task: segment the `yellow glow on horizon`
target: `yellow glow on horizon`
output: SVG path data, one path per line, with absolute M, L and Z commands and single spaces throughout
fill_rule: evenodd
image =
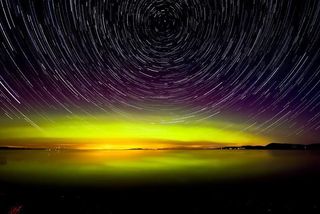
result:
M 37 145 L 53 144 L 62 145 L 65 143 L 82 145 L 81 148 L 97 148 L 114 149 L 137 148 L 156 148 L 185 146 L 194 147 L 208 146 L 217 144 L 238 145 L 259 145 L 268 143 L 267 139 L 263 137 L 239 130 L 241 126 L 234 130 L 219 127 L 219 123 L 176 124 L 165 124 L 157 123 L 153 124 L 141 121 L 134 122 L 117 120 L 109 118 L 101 118 L 98 120 L 83 118 L 78 119 L 72 118 L 65 119 L 57 118 L 54 123 L 45 122 L 40 120 L 38 122 L 39 128 L 28 125 L 15 124 L 0 128 L 0 145 L 7 140 L 12 142 L 22 140 L 26 141 L 26 144 L 31 141 L 37 139 Z

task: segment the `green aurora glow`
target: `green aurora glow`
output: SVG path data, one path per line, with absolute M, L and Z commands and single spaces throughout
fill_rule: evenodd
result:
M 56 117 L 53 123 L 46 120 L 40 119 L 35 120 L 37 125 L 32 125 L 24 123 L 2 125 L 0 132 L 0 145 L 27 145 L 33 141 L 37 141 L 37 146 L 44 146 L 46 145 L 57 146 L 68 143 L 75 145 L 78 143 L 78 148 L 113 149 L 124 149 L 141 147 L 146 148 L 172 147 L 187 146 L 213 146 L 217 144 L 232 145 L 259 145 L 268 143 L 268 138 L 254 134 L 248 131 L 243 131 L 246 126 L 237 124 L 231 126 L 225 122 L 221 121 L 209 122 L 187 123 L 152 123 L 141 120 L 132 121 L 116 119 L 111 117 L 99 117 L 97 120 L 89 117 L 68 118 Z

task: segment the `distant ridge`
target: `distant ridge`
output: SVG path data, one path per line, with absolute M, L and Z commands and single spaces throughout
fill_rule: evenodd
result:
M 232 149 L 236 149 L 255 150 L 320 150 L 320 144 L 306 144 L 308 145 L 300 144 L 295 144 L 277 143 L 271 143 L 265 146 L 238 146 L 240 147 L 235 146 L 227 147 L 223 147 L 220 149 L 226 149 L 224 150 Z
M 31 148 L 27 147 L 15 147 L 11 146 L 13 147 L 9 146 L 0 146 L 0 150 L 49 150 L 45 148 L 39 148 L 29 147 Z
M 174 147 L 152 148 L 140 148 L 116 149 L 82 149 L 70 148 L 56 147 L 50 148 L 38 147 L 4 146 L 0 146 L 0 150 L 45 150 L 49 151 L 70 150 L 320 150 L 320 144 L 296 144 L 276 143 L 271 143 L 264 146 L 253 146 L 249 145 L 241 146 L 237 146 L 215 147 L 188 147 L 184 146 L 180 147 Z

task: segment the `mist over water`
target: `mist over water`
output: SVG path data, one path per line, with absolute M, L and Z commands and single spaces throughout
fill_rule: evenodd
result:
M 255 180 L 273 178 L 295 174 L 302 174 L 307 171 L 312 172 L 317 172 L 320 167 L 320 156 L 318 151 L 291 151 L 241 150 L 234 151 L 224 150 L 176 150 L 172 151 L 154 150 L 118 150 L 114 151 L 100 150 L 87 151 L 67 150 L 56 151 L 34 150 L 12 150 L 8 151 L 0 151 L 0 182 L 9 182 L 17 184 L 55 185 L 68 186 L 95 186 L 108 187 L 144 185 L 173 184 L 175 185 L 179 184 L 186 185 L 193 183 L 211 183 L 236 182 L 240 180 Z

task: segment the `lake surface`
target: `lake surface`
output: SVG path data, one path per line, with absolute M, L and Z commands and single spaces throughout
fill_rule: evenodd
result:
M 256 150 L 178 150 L 174 151 L 160 150 L 133 150 L 111 151 L 78 151 L 72 150 L 56 151 L 34 150 L 4 150 L 0 152 L 0 181 L 5 182 L 27 184 L 59 185 L 66 186 L 111 186 L 173 184 L 206 183 L 232 182 L 242 180 L 255 180 L 280 177 L 286 175 L 292 176 L 301 175 L 305 173 L 317 173 L 320 169 L 320 152 L 316 151 L 278 151 Z

